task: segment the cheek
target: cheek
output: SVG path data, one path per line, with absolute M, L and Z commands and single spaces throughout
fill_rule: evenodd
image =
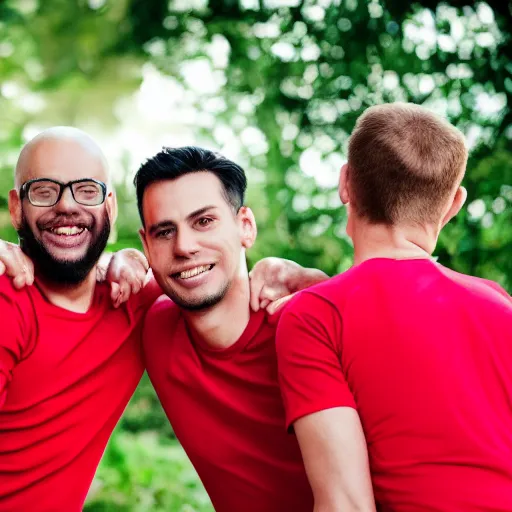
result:
M 147 247 L 149 260 L 151 261 L 151 267 L 155 273 L 164 273 L 171 263 L 172 258 L 170 248 L 167 243 L 150 242 Z
M 42 227 L 47 221 L 49 217 L 47 212 L 36 211 L 32 211 L 28 208 L 22 210 L 22 221 L 33 231 L 41 231 Z

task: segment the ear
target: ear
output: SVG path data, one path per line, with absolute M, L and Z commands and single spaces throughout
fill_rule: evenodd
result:
M 340 198 L 344 206 L 350 202 L 350 197 L 348 185 L 348 181 L 349 167 L 348 162 L 342 166 L 340 172 L 339 185 L 338 189 Z
M 254 243 L 256 239 L 257 233 L 257 228 L 255 218 L 253 213 L 251 209 L 247 207 L 241 207 L 237 215 L 237 218 L 239 225 L 242 246 L 247 249 L 251 247 Z
M 461 209 L 465 202 L 467 198 L 467 191 L 464 186 L 459 186 L 456 192 L 449 209 L 445 215 L 442 220 L 442 227 L 444 227 L 452 218 L 456 216 Z
M 106 202 L 106 208 L 110 223 L 113 225 L 117 219 L 118 209 L 117 200 L 116 195 L 114 191 L 110 191 L 107 195 Z
M 17 230 L 21 229 L 23 215 L 22 210 L 21 200 L 19 194 L 17 190 L 13 189 L 14 190 L 10 190 L 8 200 L 8 206 L 13 227 Z
M 144 228 L 140 228 L 142 229 L 139 229 L 139 234 L 143 247 L 144 253 L 148 261 L 150 266 L 151 266 L 151 262 L 147 241 L 146 234 Z

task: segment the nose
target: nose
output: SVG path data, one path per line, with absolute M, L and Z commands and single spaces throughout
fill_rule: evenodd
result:
M 59 201 L 54 205 L 54 209 L 59 212 L 66 213 L 78 211 L 79 209 L 78 205 L 73 198 L 71 190 L 68 186 L 63 191 L 62 195 Z
M 196 235 L 193 230 L 188 227 L 184 227 L 186 228 L 181 228 L 177 231 L 175 239 L 174 250 L 175 255 L 179 257 L 189 257 L 195 254 L 199 251 L 199 243 Z

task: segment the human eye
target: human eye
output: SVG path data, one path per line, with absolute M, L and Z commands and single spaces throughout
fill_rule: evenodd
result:
M 175 228 L 166 228 L 160 230 L 155 233 L 155 238 L 160 239 L 168 239 L 175 235 Z
M 93 183 L 86 183 L 75 187 L 75 194 L 79 195 L 82 198 L 92 198 L 98 195 L 101 191 L 99 186 Z
M 59 188 L 58 185 L 51 183 L 46 183 L 35 183 L 31 186 L 29 194 L 30 197 L 37 200 L 42 200 L 54 198 L 58 193 Z
M 214 221 L 211 217 L 200 217 L 196 222 L 197 226 L 201 228 L 205 228 L 210 226 Z

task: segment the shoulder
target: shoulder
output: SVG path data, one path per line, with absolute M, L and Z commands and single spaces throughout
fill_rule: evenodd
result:
M 296 311 L 311 312 L 315 311 L 319 308 L 321 310 L 333 308 L 337 309 L 343 306 L 344 299 L 357 284 L 359 280 L 358 274 L 360 274 L 360 270 L 355 267 L 340 274 L 297 293 L 289 302 L 285 307 Z
M 467 291 L 471 293 L 476 297 L 505 302 L 512 304 L 512 297 L 497 283 L 491 280 L 468 275 L 457 272 L 440 265 L 439 266 L 441 272 L 455 284 Z
M 162 295 L 150 306 L 146 318 L 146 323 L 158 323 L 167 322 L 170 320 L 179 318 L 181 315 L 180 309 L 171 299 L 164 295 Z
M 35 311 L 34 298 L 38 293 L 34 287 L 25 287 L 20 290 L 14 288 L 11 278 L 2 275 L 0 278 L 0 316 L 2 320 L 2 337 L 0 337 L 2 345 L 14 347 L 14 345 L 18 345 L 24 351 L 28 350 L 35 341 L 37 330 L 37 323 Z
M 35 291 L 34 285 L 25 287 L 19 290 L 14 287 L 11 278 L 2 274 L 0 277 L 0 306 L 2 309 L 2 316 L 4 315 L 7 309 L 10 309 L 22 312 L 27 313 L 26 308 L 32 308 L 33 299 L 32 297 Z
M 166 341 L 173 336 L 177 325 L 181 317 L 181 312 L 178 306 L 170 299 L 166 296 L 161 296 L 151 306 L 145 317 L 143 331 L 143 342 L 145 350 L 153 348 L 158 345 L 166 344 Z
M 146 313 L 149 309 L 163 293 L 161 289 L 152 274 L 153 273 L 148 273 L 147 280 L 143 288 L 137 294 L 132 294 L 128 300 L 129 307 L 130 307 L 134 310 L 141 310 Z
M 305 344 L 311 342 L 315 345 L 319 342 L 335 346 L 340 335 L 342 326 L 341 313 L 335 302 L 329 296 L 330 287 L 318 290 L 308 289 L 300 292 L 285 305 L 279 319 L 276 339 L 278 350 L 286 350 L 286 346 L 296 350 L 297 339 L 303 340 Z

